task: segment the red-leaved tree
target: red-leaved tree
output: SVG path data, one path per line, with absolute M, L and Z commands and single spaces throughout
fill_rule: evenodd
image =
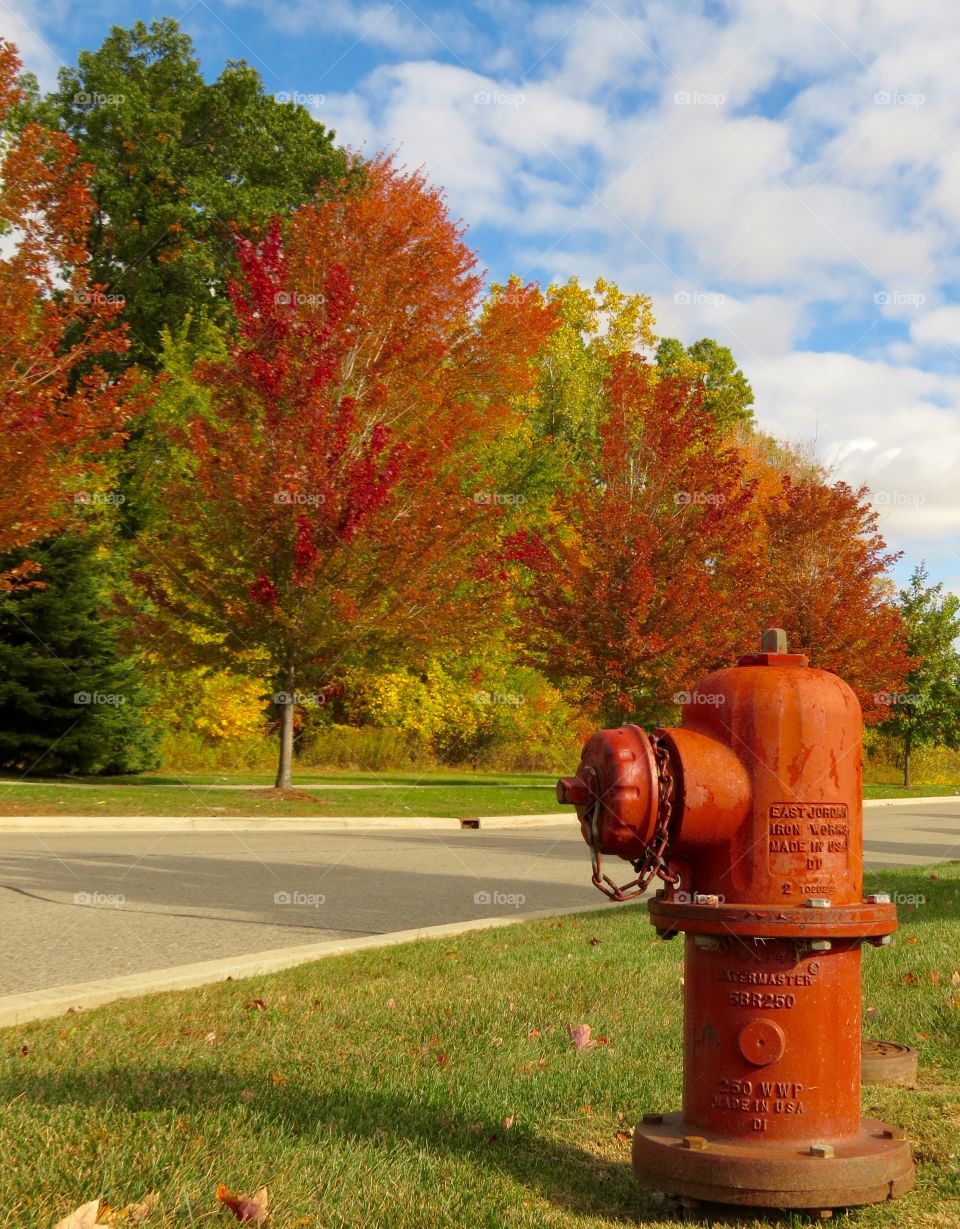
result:
M 702 408 L 699 392 L 684 379 L 662 377 L 636 354 L 619 358 L 607 386 L 599 468 L 572 473 L 554 508 L 554 529 L 537 542 L 519 537 L 509 544 L 532 574 L 523 613 L 525 643 L 532 658 L 552 680 L 604 722 L 616 724 L 628 719 L 657 722 L 673 712 L 677 693 L 693 685 L 703 672 L 726 661 L 743 647 L 750 617 L 747 600 L 763 579 L 762 529 L 759 517 L 751 516 L 754 482 L 745 477 L 743 457 Z
M 107 377 L 95 360 L 127 348 L 123 331 L 113 323 L 123 304 L 113 302 L 89 281 L 83 240 L 93 208 L 88 185 L 89 167 L 77 163 L 75 146 L 66 135 L 29 122 L 10 140 L 0 164 L 0 226 L 5 250 L 0 259 L 0 461 L 0 551 L 24 547 L 62 526 L 69 512 L 68 502 L 105 452 L 123 442 L 122 428 L 134 409 L 130 396 L 133 373 L 118 381 Z M 0 42 L 0 127 L 22 95 L 17 83 L 21 62 L 13 45 Z M 0 572 L 0 589 L 39 570 L 29 562 Z
M 512 400 L 532 384 L 532 361 L 553 326 L 553 315 L 535 290 L 514 285 L 484 302 L 473 256 L 439 195 L 420 174 L 404 174 L 383 157 L 367 167 L 362 185 L 348 182 L 329 201 L 301 208 L 282 228 L 277 221 L 261 244 L 239 243 L 242 282 L 231 290 L 238 331 L 226 360 L 201 364 L 195 374 L 209 397 L 209 412 L 195 416 L 185 429 L 193 464 L 185 478 L 172 474 L 164 492 L 170 520 L 148 540 L 144 582 L 174 637 L 187 628 L 186 651 L 218 654 L 270 684 L 281 713 L 278 788 L 290 784 L 295 703 L 334 687 L 345 665 L 402 655 L 414 646 L 460 643 L 495 617 L 502 586 L 488 561 L 497 541 L 499 509 L 473 497 L 484 486 L 483 451 L 510 420 Z
M 877 527 L 877 513 L 870 504 L 868 487 L 855 489 L 842 482 L 829 485 L 824 474 L 781 475 L 781 491 L 766 504 L 765 517 L 768 527 L 768 571 L 755 603 L 769 622 L 787 629 L 790 647 L 808 654 L 812 665 L 836 672 L 857 692 L 868 724 L 883 719 L 889 711 L 876 696 L 899 691 L 910 665 L 904 627 L 889 569 L 900 556 L 889 550 Z

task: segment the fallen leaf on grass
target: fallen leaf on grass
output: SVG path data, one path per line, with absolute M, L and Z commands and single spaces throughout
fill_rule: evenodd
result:
M 31 1048 L 29 1043 L 23 1043 L 20 1048 L 20 1056 L 25 1057 L 30 1054 Z
M 939 972 L 935 971 L 930 971 L 930 981 L 932 986 L 936 986 L 939 984 L 940 978 Z
M 266 1187 L 262 1187 L 252 1196 L 234 1194 L 224 1184 L 220 1184 L 217 1189 L 217 1199 L 232 1212 L 238 1221 L 262 1224 L 267 1224 L 270 1219 L 268 1208 L 268 1191 Z
M 96 1199 L 78 1208 L 57 1223 L 54 1229 L 109 1229 L 97 1220 L 100 1207 L 100 1200 Z
M 616 1132 L 616 1139 L 620 1142 L 627 1143 L 631 1142 L 633 1137 L 631 1132 L 621 1130 Z
M 116 1212 L 111 1213 L 110 1218 L 111 1222 L 121 1221 L 124 1226 L 135 1226 L 140 1224 L 150 1216 L 159 1204 L 159 1196 L 157 1192 L 150 1192 L 141 1201 L 130 1204 Z
M 596 1043 L 591 1037 L 591 1026 L 587 1024 L 582 1024 L 568 1029 L 568 1034 L 576 1052 L 580 1052 L 586 1049 L 590 1049 L 595 1047 Z
M 919 980 L 916 973 L 908 972 L 903 977 L 904 984 L 909 985 L 916 985 Z
M 960 987 L 960 972 L 954 971 L 951 976 L 951 985 L 954 987 Z
M 255 998 L 246 1004 L 247 1009 L 252 1010 L 263 1011 L 267 1008 L 264 1000 L 260 998 Z
M 280 1086 L 284 1084 L 288 1081 L 288 1077 L 286 1075 L 279 1073 L 275 1073 L 271 1075 L 271 1082 L 276 1086 Z
M 512 1113 L 504 1118 L 501 1125 L 504 1130 L 510 1130 L 514 1123 L 516 1114 Z
M 396 1006 L 396 1002 L 395 998 L 391 997 L 386 1001 L 386 1006 L 391 1009 Z
M 528 1039 L 531 1040 L 539 1039 L 541 1036 L 541 1030 L 535 1027 L 531 1027 L 528 1032 Z

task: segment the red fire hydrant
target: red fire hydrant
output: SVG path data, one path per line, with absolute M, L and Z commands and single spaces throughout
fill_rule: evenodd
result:
M 680 728 L 659 728 L 649 737 L 636 724 L 598 732 L 586 742 L 577 775 L 558 782 L 558 800 L 575 805 L 594 863 L 593 883 L 615 901 L 639 895 L 656 876 L 666 885 L 648 902 L 651 921 L 662 938 L 685 933 L 683 1112 L 646 1114 L 634 1132 L 633 1163 L 637 1175 L 655 1189 L 695 1199 L 753 1206 L 825 1209 L 884 1201 L 911 1188 L 914 1174 L 910 1149 L 901 1129 L 860 1115 L 861 944 L 885 945 L 898 924 L 889 896 L 862 897 L 862 809 L 861 712 L 855 694 L 840 678 L 787 651 L 785 632 L 771 628 L 764 635 L 760 651 L 706 677 L 686 699 Z M 606 853 L 632 862 L 637 877 L 618 888 L 601 868 Z

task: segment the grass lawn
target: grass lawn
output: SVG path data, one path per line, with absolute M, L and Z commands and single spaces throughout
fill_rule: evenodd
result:
M 295 793 L 281 798 L 265 790 L 273 781 L 262 774 L 212 775 L 145 775 L 141 777 L 0 783 L 0 815 L 70 815 L 309 816 L 490 816 L 557 812 L 554 775 L 462 774 L 449 772 L 374 774 L 370 773 L 304 774 L 295 778 Z M 923 786 L 907 791 L 893 785 L 866 785 L 865 798 L 901 798 L 960 794 L 959 787 Z M 364 787 L 324 790 L 323 785 Z M 212 787 L 229 785 L 249 788 L 225 789 Z
M 160 1206 L 145 1224 L 151 1229 L 235 1224 L 215 1203 L 218 1182 L 247 1193 L 268 1185 L 277 1229 L 306 1226 L 349 1229 L 471 1227 L 530 1229 L 672 1223 L 653 1193 L 636 1184 L 629 1167 L 630 1129 L 641 1113 L 680 1105 L 681 942 L 656 941 L 643 907 L 627 907 L 333 959 L 280 974 L 135 1001 L 0 1032 L 0 1226 L 4 1229 L 49 1229 L 59 1216 L 98 1196 L 118 1207 L 156 1190 Z M 872 873 L 868 888 L 923 895 L 927 903 L 903 912 L 903 929 L 889 949 L 863 949 L 868 1035 L 917 1045 L 922 1053 L 918 1090 L 865 1089 L 864 1110 L 905 1126 L 918 1161 L 917 1189 L 896 1203 L 837 1216 L 838 1225 L 934 1229 L 960 1226 L 960 991 L 951 981 L 960 964 L 960 864 Z M 575 1054 L 566 1030 L 584 1022 L 607 1042 Z M 779 1225 L 810 1225 L 808 1216 L 784 1215 Z M 735 1222 L 743 1226 L 769 1224 L 746 1213 Z M 694 1219 L 701 1225 L 722 1223 L 719 1213 Z

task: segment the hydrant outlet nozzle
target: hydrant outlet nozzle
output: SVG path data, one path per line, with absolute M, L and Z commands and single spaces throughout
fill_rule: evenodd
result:
M 578 807 L 585 807 L 591 802 L 592 794 L 589 786 L 577 776 L 560 778 L 557 783 L 556 794 L 558 803 Z

